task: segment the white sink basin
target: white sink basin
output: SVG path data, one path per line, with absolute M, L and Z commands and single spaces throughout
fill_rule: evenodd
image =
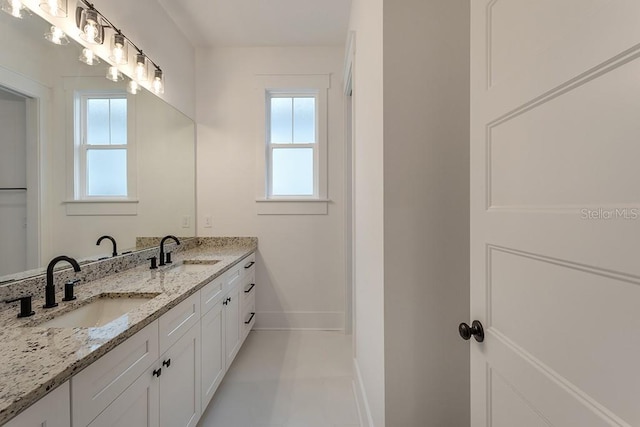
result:
M 220 260 L 186 260 L 179 262 L 170 267 L 171 271 L 184 272 L 199 272 L 209 270 L 212 265 L 216 264 Z
M 143 296 L 125 297 L 118 297 L 102 296 L 74 310 L 61 315 L 51 320 L 42 323 L 36 326 L 46 328 L 79 328 L 100 327 L 134 310 L 154 297 Z

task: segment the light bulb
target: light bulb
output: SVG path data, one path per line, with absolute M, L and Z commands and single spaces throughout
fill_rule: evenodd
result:
M 94 44 L 102 44 L 103 32 L 99 21 L 100 19 L 96 9 L 87 9 L 82 11 L 80 21 L 78 25 L 81 30 L 80 37 L 89 43 Z
M 95 40 L 98 33 L 97 25 L 94 23 L 87 23 L 84 28 L 84 33 L 87 41 L 93 41 Z
M 128 52 L 127 43 L 125 37 L 120 33 L 115 33 L 112 38 L 112 45 L 110 58 L 115 64 L 120 65 L 125 65 L 128 61 Z
M 122 61 L 123 57 L 123 50 L 121 46 L 117 46 L 113 51 L 113 55 L 115 59 L 116 62 L 119 63 Z
M 82 51 L 81 55 L 79 58 L 80 61 L 87 64 L 88 65 L 94 65 L 100 63 L 99 59 L 91 49 L 85 48 Z
M 65 45 L 69 43 L 69 41 L 65 33 L 59 28 L 55 26 L 52 26 L 49 33 L 45 34 L 45 38 L 49 41 L 55 44 L 60 45 Z
M 136 57 L 136 66 L 134 72 L 136 80 L 141 81 L 146 81 L 148 72 L 147 61 L 146 57 L 142 54 L 138 54 Z
M 127 89 L 128 93 L 135 95 L 137 94 L 140 88 L 139 84 L 134 80 L 130 80 L 132 81 L 129 81 Z
M 161 70 L 157 69 L 156 69 L 154 73 L 154 79 L 152 85 L 153 89 L 156 94 L 163 94 L 164 92 L 163 72 Z
M 20 0 L 4 0 L 2 4 L 2 10 L 7 13 L 16 18 L 22 18 L 22 12 L 23 8 L 22 4 Z
M 108 70 L 106 76 L 106 78 L 114 82 L 119 82 L 117 81 L 122 80 L 123 76 L 121 72 L 119 71 L 117 67 L 113 66 L 110 66 Z

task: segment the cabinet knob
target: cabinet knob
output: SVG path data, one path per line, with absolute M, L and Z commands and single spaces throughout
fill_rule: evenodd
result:
M 459 335 L 465 340 L 469 340 L 473 335 L 477 342 L 484 342 L 484 330 L 482 325 L 480 321 L 474 320 L 471 327 L 465 323 L 461 323 L 459 326 Z
M 154 369 L 152 375 L 158 377 L 162 374 L 161 373 L 162 369 L 160 368 L 156 369 Z
M 169 368 L 171 364 L 171 360 L 170 358 L 162 362 L 162 365 L 168 368 L 168 366 Z

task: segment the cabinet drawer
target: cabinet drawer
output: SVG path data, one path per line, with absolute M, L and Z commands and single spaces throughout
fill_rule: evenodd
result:
M 219 277 L 212 281 L 200 290 L 201 296 L 201 312 L 203 316 L 211 309 L 221 300 L 223 294 L 224 288 L 224 284 L 225 280 L 224 275 Z
M 243 267 L 242 262 L 232 267 L 225 275 L 225 292 L 231 289 L 236 285 L 240 284 L 243 277 Z
M 66 382 L 44 397 L 7 423 L 3 427 L 68 427 L 71 422 L 70 407 L 69 382 Z
M 200 320 L 200 292 L 198 291 L 176 306 L 163 315 L 159 320 L 160 350 L 160 355 L 166 351 L 185 333 Z
M 244 306 L 243 315 L 241 318 L 241 335 L 243 340 L 249 332 L 253 327 L 255 323 L 256 317 L 255 300 L 255 296 L 253 293 L 246 301 Z
M 158 320 L 150 324 L 86 368 L 71 379 L 71 398 L 73 406 L 73 426 L 86 426 L 109 405 L 128 387 L 155 362 L 159 355 L 158 340 Z
M 253 253 L 247 257 L 243 260 L 242 259 L 241 263 L 243 266 L 243 276 L 246 277 L 252 274 L 255 274 L 255 253 Z
M 248 298 L 254 295 L 255 295 L 256 290 L 255 279 L 255 272 L 245 279 L 244 283 L 245 283 L 242 289 L 241 296 L 243 303 L 248 300 Z

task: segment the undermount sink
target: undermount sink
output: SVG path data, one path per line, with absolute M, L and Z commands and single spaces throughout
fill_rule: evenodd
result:
M 219 260 L 186 260 L 179 262 L 170 267 L 171 270 L 181 272 L 199 272 L 209 270 L 211 266 L 219 262 Z
M 80 328 L 101 327 L 130 312 L 147 302 L 157 295 L 121 294 L 123 295 L 102 295 L 79 307 L 69 312 L 60 315 L 48 321 L 38 324 L 37 327 L 50 328 Z

